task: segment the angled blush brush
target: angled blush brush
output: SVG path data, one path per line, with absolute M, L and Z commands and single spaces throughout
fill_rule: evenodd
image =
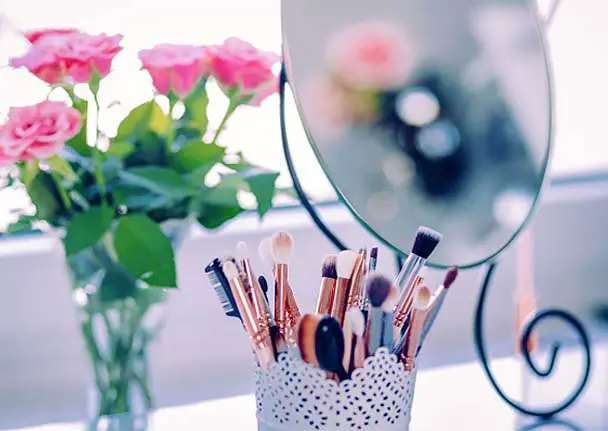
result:
M 458 270 L 455 266 L 448 269 L 443 281 L 443 282 L 433 294 L 431 298 L 428 315 L 424 323 L 418 350 L 422 348 L 425 340 L 431 330 L 435 320 L 437 317 L 443 305 L 446 296 L 450 288 L 455 281 L 458 275 Z

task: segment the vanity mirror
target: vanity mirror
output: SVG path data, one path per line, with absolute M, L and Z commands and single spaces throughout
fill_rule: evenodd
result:
M 428 262 L 429 266 L 470 268 L 486 265 L 475 320 L 475 338 L 481 362 L 492 385 L 509 405 L 524 413 L 545 417 L 567 408 L 578 396 L 587 382 L 591 358 L 588 336 L 578 320 L 563 310 L 546 310 L 535 314 L 523 332 L 521 341 L 524 359 L 536 375 L 543 379 L 552 373 L 559 346 L 555 344 L 546 370 L 536 365 L 525 347 L 533 327 L 547 317 L 566 321 L 579 333 L 587 365 L 581 376 L 579 387 L 559 405 L 544 410 L 530 409 L 509 398 L 495 381 L 487 363 L 482 330 L 483 305 L 498 255 L 517 239 L 534 212 L 544 181 L 551 150 L 552 108 L 550 69 L 544 42 L 544 29 L 535 6 L 527 0 L 305 0 L 289 0 L 282 3 L 284 64 L 281 83 L 282 131 L 287 162 L 302 202 L 323 232 L 340 248 L 346 248 L 318 216 L 303 193 L 291 160 L 285 129 L 284 92 L 288 81 L 312 148 L 339 197 L 364 227 L 400 255 L 408 255 L 417 228 L 424 225 L 442 233 L 444 237 Z

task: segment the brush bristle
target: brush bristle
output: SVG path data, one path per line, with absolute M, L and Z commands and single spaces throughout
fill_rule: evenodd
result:
M 366 291 L 370 302 L 372 306 L 376 308 L 381 307 L 384 302 L 387 298 L 393 285 L 391 281 L 386 277 L 380 274 L 373 274 L 368 277 L 366 284 Z
M 378 247 L 373 247 L 370 252 L 370 259 L 377 259 L 378 255 Z
M 456 279 L 458 275 L 458 270 L 456 267 L 452 267 L 450 268 L 449 268 L 444 279 L 443 284 L 443 285 L 445 289 L 449 289 Z
M 273 260 L 271 248 L 271 238 L 267 237 L 262 240 L 258 246 L 258 252 L 261 259 L 265 264 L 269 265 L 273 265 Z
M 362 312 L 359 308 L 351 308 L 346 312 L 345 319 L 349 324 L 354 334 L 359 337 L 363 336 L 365 329 L 365 320 L 364 316 Z
M 232 261 L 228 260 L 229 261 L 224 261 L 222 264 L 222 268 L 227 279 L 230 280 L 239 277 L 239 272 L 237 267 Z
M 291 259 L 292 254 L 293 250 L 293 237 L 289 233 L 285 232 L 277 232 L 272 236 L 271 241 L 271 249 L 275 264 L 288 264 Z
M 381 308 L 383 312 L 388 313 L 394 312 L 395 308 L 399 301 L 399 290 L 393 285 L 390 290 L 388 295 L 386 299 L 383 303 Z
M 426 309 L 429 305 L 430 301 L 431 301 L 432 293 L 428 286 L 424 285 L 424 286 L 419 287 L 415 293 L 413 304 L 413 308 L 418 310 L 422 310 Z
M 339 278 L 350 279 L 352 272 L 358 256 L 356 253 L 351 250 L 344 250 L 339 253 L 336 260 L 336 265 L 337 275 Z
M 411 251 L 413 254 L 418 256 L 424 259 L 428 259 L 438 245 L 442 238 L 441 234 L 427 227 L 420 227 L 417 231 L 416 235 Z
M 336 267 L 337 255 L 328 255 L 323 259 L 322 270 L 322 277 L 324 278 L 337 279 L 337 271 Z
M 236 256 L 239 261 L 244 260 L 249 258 L 249 252 L 247 244 L 243 241 L 239 241 L 237 244 L 236 249 Z

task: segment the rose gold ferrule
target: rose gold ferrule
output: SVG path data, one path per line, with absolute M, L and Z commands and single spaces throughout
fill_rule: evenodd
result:
M 341 325 L 343 324 L 345 312 L 346 300 L 348 293 L 348 288 L 349 280 L 347 279 L 338 277 L 336 283 L 333 293 L 332 298 L 332 304 L 331 311 L 330 315 L 336 319 Z
M 258 321 L 261 324 L 269 325 L 269 317 L 266 312 L 265 299 L 260 285 L 253 271 L 251 263 L 249 259 L 244 259 L 242 262 L 242 267 L 251 287 L 251 296 L 255 314 Z
M 332 297 L 335 285 L 336 285 L 336 280 L 331 278 L 325 278 L 325 277 L 321 279 L 321 283 L 318 300 L 315 312 L 319 315 L 328 315 L 331 313 L 332 303 Z
M 285 327 L 286 331 L 286 337 L 285 335 L 286 343 L 290 346 L 297 346 L 296 328 L 299 322 L 301 315 L 299 308 L 294 297 L 293 292 L 289 283 L 287 283 L 285 291 L 287 300 L 286 309 L 287 314 Z
M 398 304 L 395 311 L 393 321 L 393 325 L 396 331 L 400 331 L 403 327 L 407 319 L 411 312 L 413 303 L 414 295 L 418 287 L 423 280 L 423 277 L 418 276 L 412 287 Z
M 348 297 L 346 303 L 346 310 L 354 307 L 361 308 L 361 286 L 363 281 L 365 270 L 366 258 L 366 254 L 365 250 L 359 254 L 355 263 L 350 281 L 348 292 Z
M 415 364 L 415 360 L 422 333 L 425 320 L 428 313 L 428 309 L 423 311 L 415 309 L 413 309 L 411 321 L 407 329 L 404 349 L 403 350 L 403 359 L 407 371 L 411 371 Z
M 287 331 L 288 317 L 287 306 L 288 308 L 287 295 L 288 266 L 284 264 L 277 264 L 275 268 L 275 320 L 279 330 L 287 340 L 288 336 Z
M 248 298 L 245 286 L 240 277 L 229 280 L 229 284 L 238 309 L 243 321 L 244 326 L 250 338 L 261 367 L 267 369 L 274 357 L 273 353 L 268 325 L 260 325 L 257 319 L 252 305 Z

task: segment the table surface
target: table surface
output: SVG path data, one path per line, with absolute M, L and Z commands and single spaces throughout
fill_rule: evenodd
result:
M 569 411 L 553 421 L 540 423 L 518 416 L 495 394 L 478 363 L 474 362 L 420 371 L 417 379 L 411 431 L 465 430 L 520 431 L 535 429 L 547 431 L 556 430 L 576 430 L 591 431 L 608 430 L 608 345 L 596 346 L 594 350 L 594 366 L 589 384 L 582 398 Z M 185 431 L 206 429 L 205 424 L 221 425 L 222 431 L 256 431 L 255 402 L 253 394 L 158 410 L 151 417 L 151 431 Z M 532 405 L 551 405 L 556 402 L 574 386 L 579 375 L 582 354 L 566 350 L 558 362 L 557 377 L 542 382 L 526 377 L 519 362 L 511 357 L 492 361 L 492 367 L 500 383 L 511 397 L 517 400 L 528 399 Z M 18 431 L 79 431 L 85 429 L 82 423 L 67 424 L 63 423 L 21 429 Z M 544 359 L 541 354 L 538 360 L 541 364 Z

